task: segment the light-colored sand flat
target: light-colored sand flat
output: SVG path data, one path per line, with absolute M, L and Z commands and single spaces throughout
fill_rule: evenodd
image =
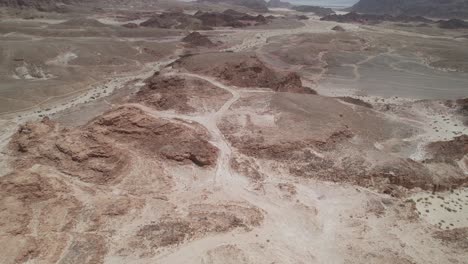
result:
M 420 193 L 411 198 L 415 201 L 418 212 L 424 220 L 443 229 L 463 228 L 468 226 L 468 189 L 460 189 L 452 192 L 444 193 L 429 194 Z

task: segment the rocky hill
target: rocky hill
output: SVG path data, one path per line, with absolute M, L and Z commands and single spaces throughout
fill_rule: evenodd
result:
M 447 29 L 464 29 L 468 28 L 468 22 L 458 19 L 452 19 L 448 20 L 441 20 L 438 22 L 439 26 L 439 27 Z
M 207 37 L 208 36 L 203 35 L 198 32 L 193 32 L 191 33 L 182 39 L 182 42 L 186 43 L 186 45 L 190 46 L 194 46 L 194 47 L 198 46 L 211 47 L 216 45 Z
M 221 13 L 217 12 L 202 12 L 200 11 L 193 15 L 186 14 L 181 12 L 167 12 L 155 15 L 146 21 L 142 22 L 139 26 L 171 29 L 205 30 L 211 30 L 215 27 L 233 27 L 238 28 L 257 25 L 267 24 L 270 20 L 261 15 L 254 16 L 228 9 Z
M 462 0 L 448 0 L 444 1 L 438 0 L 415 0 L 411 1 L 403 0 L 361 0 L 356 4 L 350 10 L 362 13 L 382 14 L 420 16 L 453 18 L 468 18 L 468 1 Z

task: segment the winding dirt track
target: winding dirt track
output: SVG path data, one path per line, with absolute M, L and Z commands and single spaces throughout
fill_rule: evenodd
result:
M 243 199 L 256 206 L 264 210 L 269 210 L 272 208 L 282 207 L 265 197 L 257 195 L 249 191 L 230 168 L 230 162 L 232 155 L 232 147 L 221 132 L 218 125 L 224 115 L 231 107 L 235 103 L 239 100 L 241 93 L 264 92 L 257 89 L 241 89 L 226 85 L 210 77 L 189 73 L 172 72 L 164 74 L 167 76 L 178 76 L 203 80 L 208 82 L 215 86 L 228 92 L 232 95 L 216 112 L 199 115 L 188 115 L 159 111 L 137 103 L 125 104 L 129 106 L 137 107 L 150 115 L 160 118 L 170 119 L 173 121 L 182 120 L 189 123 L 196 122 L 204 127 L 211 134 L 211 143 L 219 149 L 216 172 L 213 181 L 213 188 L 221 190 L 227 197 L 235 198 L 236 200 Z M 233 243 L 240 240 L 254 242 L 255 240 L 250 233 L 242 233 L 238 234 L 221 234 L 214 236 L 204 238 L 182 246 L 175 253 L 163 254 L 157 259 L 162 263 L 185 263 L 191 259 L 201 255 L 206 251 L 215 247 L 220 244 Z M 274 232 L 274 226 L 266 225 L 263 232 L 268 233 Z M 277 220 L 278 224 L 285 222 L 284 216 L 280 216 L 281 220 Z
M 196 74 L 186 73 L 177 73 L 173 72 L 165 74 L 167 76 L 179 76 L 198 79 L 206 81 L 217 87 L 230 93 L 233 96 L 227 101 L 216 112 L 200 115 L 187 115 L 163 112 L 154 110 L 140 104 L 125 104 L 129 106 L 135 106 L 153 116 L 170 119 L 179 119 L 191 122 L 196 122 L 202 125 L 210 134 L 212 139 L 211 143 L 217 147 L 220 151 L 217 164 L 217 168 L 214 183 L 220 183 L 227 177 L 232 176 L 229 165 L 232 153 L 231 147 L 218 127 L 218 123 L 221 121 L 222 117 L 229 109 L 240 97 L 240 91 L 236 88 L 221 83 L 213 78 Z M 251 92 L 248 89 L 247 92 Z
M 323 238 L 319 245 L 314 237 L 315 228 L 309 228 L 317 224 L 312 220 L 316 216 L 311 214 L 311 211 L 306 208 L 293 210 L 286 216 L 282 210 L 290 205 L 288 200 L 279 200 L 250 191 L 248 186 L 236 172 L 230 170 L 230 162 L 232 155 L 232 150 L 231 146 L 219 129 L 218 125 L 223 116 L 240 97 L 242 93 L 263 92 L 256 89 L 240 89 L 236 87 L 226 85 L 210 77 L 189 73 L 172 72 L 164 75 L 169 76 L 178 76 L 198 79 L 206 81 L 219 88 L 231 93 L 232 97 L 223 104 L 216 112 L 199 115 L 188 115 L 159 111 L 150 108 L 139 104 L 126 104 L 137 107 L 149 114 L 156 117 L 170 119 L 174 121 L 183 120 L 188 123 L 197 122 L 207 129 L 212 138 L 212 142 L 219 150 L 216 172 L 213 181 L 213 188 L 222 192 L 226 199 L 243 200 L 269 213 L 269 217 L 264 225 L 256 230 L 256 233 L 266 237 L 276 233 L 278 229 L 286 230 L 298 239 L 294 241 L 289 241 L 278 249 L 279 250 L 284 247 L 301 248 L 300 244 L 305 243 L 321 249 L 322 255 L 315 257 L 325 260 L 334 254 L 330 250 L 335 243 L 335 221 L 326 220 L 322 227 L 326 232 L 322 233 Z M 183 245 L 175 252 L 160 255 L 157 260 L 161 263 L 187 263 L 201 255 L 205 252 L 222 244 L 235 244 L 240 241 L 256 243 L 258 236 L 250 233 L 220 234 L 203 238 L 188 244 Z M 338 219 L 337 210 L 323 212 L 323 217 Z M 290 218 L 300 219 L 295 225 L 290 225 Z M 273 180 L 267 186 L 274 187 L 277 183 Z M 302 256 L 306 259 L 311 256 Z M 299 250 L 298 255 L 303 254 Z

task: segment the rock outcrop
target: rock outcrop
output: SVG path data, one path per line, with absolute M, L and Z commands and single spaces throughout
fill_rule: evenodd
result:
M 60 128 L 56 123 L 47 119 L 37 123 L 27 123 L 20 127 L 18 131 L 10 143 L 10 147 L 16 157 L 15 166 L 20 169 L 25 169 L 35 164 L 39 164 L 53 166 L 64 173 L 74 176 L 85 182 L 104 184 L 112 182 L 117 179 L 119 175 L 125 168 L 127 159 L 124 153 L 114 147 L 108 142 L 100 140 L 96 135 L 85 130 Z
M 159 118 L 155 118 L 146 114 L 141 110 L 137 108 L 131 108 L 124 107 L 107 113 L 99 117 L 93 122 L 89 126 L 90 131 L 94 134 L 105 136 L 111 140 L 135 148 L 140 151 L 149 155 L 158 155 L 162 158 L 182 163 L 192 163 L 200 167 L 209 166 L 214 166 L 216 163 L 218 149 L 208 142 L 209 138 L 207 132 L 201 129 Z
M 217 12 L 198 12 L 193 15 L 186 14 L 181 12 L 164 13 L 156 15 L 146 21 L 141 23 L 140 26 L 147 27 L 151 27 L 171 29 L 203 30 L 209 30 L 215 27 L 233 27 L 237 28 L 268 23 L 268 19 L 261 15 L 254 16 L 228 9 L 221 13 Z
M 140 26 L 145 27 L 151 27 L 169 29 L 176 29 L 199 30 L 207 30 L 211 28 L 205 24 L 198 18 L 181 12 L 171 12 L 169 13 L 164 13 L 156 15 L 149 19 L 141 23 L 140 22 Z
M 190 46 L 197 47 L 212 47 L 216 45 L 207 37 L 208 36 L 203 35 L 198 32 L 193 32 L 191 33 L 182 39 L 182 43 L 183 42 Z
M 341 32 L 345 32 L 346 30 L 342 27 L 338 25 L 332 28 L 333 31 Z
M 468 27 L 468 22 L 465 21 L 460 19 L 451 19 L 449 20 L 442 20 L 438 22 L 438 24 L 440 28 L 449 29 L 467 29 Z
M 442 141 L 430 143 L 428 147 L 429 152 L 433 155 L 433 161 L 453 163 L 462 159 L 468 154 L 468 135 L 464 135 L 457 137 L 452 140 L 448 141 Z
M 62 128 L 56 123 L 47 119 L 37 123 L 27 123 L 20 128 L 10 143 L 10 148 L 15 158 L 13 163 L 17 169 L 27 169 L 36 164 L 52 166 L 64 173 L 77 178 L 81 181 L 98 184 L 106 184 L 115 183 L 126 168 L 130 158 L 127 150 L 132 147 L 142 154 L 158 155 L 160 159 L 173 160 L 182 163 L 193 163 L 198 166 L 211 166 L 215 164 L 218 150 L 208 142 L 206 131 L 181 124 L 152 117 L 137 108 L 122 107 L 104 114 L 82 128 Z
M 174 76 L 162 76 L 156 75 L 147 80 L 147 85 L 140 90 L 132 100 L 132 102 L 136 102 L 160 111 L 173 111 L 186 114 L 190 113 L 207 112 L 213 112 L 222 106 L 222 102 L 229 99 L 229 93 L 203 80 L 183 78 Z
M 183 58 L 175 63 L 174 67 L 182 67 L 193 72 L 206 74 L 220 79 L 231 85 L 239 87 L 253 87 L 268 88 L 278 92 L 307 93 L 316 93 L 309 88 L 303 87 L 299 75 L 293 72 L 280 72 L 269 67 L 256 56 L 248 53 L 209 53 L 211 54 L 196 55 Z
M 255 16 L 250 15 L 230 9 L 228 9 L 221 13 L 215 12 L 197 12 L 195 15 L 196 18 L 202 21 L 203 25 L 210 27 L 233 27 L 237 28 L 254 25 L 265 24 L 269 21 L 265 17 L 261 15 Z
M 248 231 L 255 227 L 259 226 L 263 221 L 264 216 L 258 208 L 234 204 L 219 205 L 203 204 L 195 204 L 190 206 L 188 215 L 184 216 L 166 218 L 152 224 L 143 226 L 137 233 L 133 239 L 142 249 L 151 250 L 172 246 L 176 246 L 185 242 L 216 233 L 224 233 L 238 229 Z M 140 243 L 144 241 L 148 243 Z

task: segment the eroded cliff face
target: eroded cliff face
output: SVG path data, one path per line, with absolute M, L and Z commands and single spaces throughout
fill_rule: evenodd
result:
M 461 0 L 442 1 L 434 0 L 409 1 L 401 0 L 361 0 L 351 8 L 354 11 L 364 13 L 390 14 L 395 15 L 417 15 L 434 17 L 455 18 L 453 17 L 462 18 L 468 18 L 468 2 Z

